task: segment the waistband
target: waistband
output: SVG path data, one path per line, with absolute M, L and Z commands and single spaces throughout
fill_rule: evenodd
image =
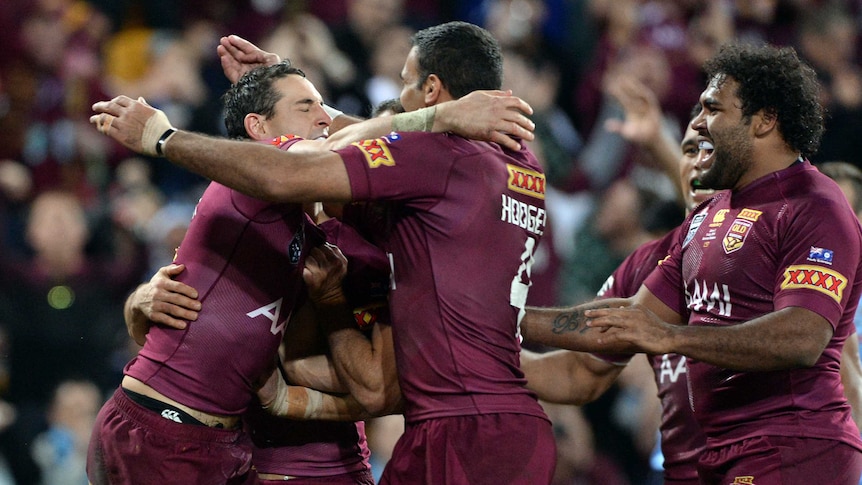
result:
M 237 443 L 245 433 L 240 429 L 224 429 L 205 426 L 192 426 L 175 422 L 136 403 L 125 394 L 124 390 L 120 387 L 114 393 L 112 400 L 118 411 L 128 418 L 142 426 L 157 429 L 170 428 L 170 433 L 177 438 L 188 440 L 208 441 L 222 443 Z

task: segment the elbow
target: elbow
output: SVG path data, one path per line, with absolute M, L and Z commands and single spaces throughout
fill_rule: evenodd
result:
M 355 398 L 359 403 L 367 414 L 373 417 L 381 416 L 387 414 L 387 401 L 383 393 L 367 392 L 360 392 L 354 395 Z
M 401 411 L 403 404 L 400 388 L 397 385 L 386 388 L 377 390 L 364 390 L 356 393 L 354 397 L 360 404 L 368 415 L 374 417 L 395 414 Z

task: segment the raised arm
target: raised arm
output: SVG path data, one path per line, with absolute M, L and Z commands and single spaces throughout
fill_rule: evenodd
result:
M 674 187 L 681 188 L 679 165 L 679 134 L 674 132 L 665 122 L 659 101 L 654 92 L 633 74 L 625 74 L 612 77 L 607 86 L 607 92 L 623 106 L 624 120 L 613 118 L 605 120 L 604 126 L 607 130 L 618 134 L 628 141 L 644 148 L 663 171 L 674 183 Z M 682 201 L 681 192 L 679 196 Z
M 172 264 L 159 269 L 149 282 L 141 284 L 128 297 L 124 306 L 124 317 L 129 335 L 140 345 L 145 344 L 146 336 L 152 324 L 162 324 L 173 328 L 184 329 L 189 321 L 196 320 L 201 307 L 196 290 L 192 287 L 172 279 L 185 269 L 184 265 L 176 265 Z

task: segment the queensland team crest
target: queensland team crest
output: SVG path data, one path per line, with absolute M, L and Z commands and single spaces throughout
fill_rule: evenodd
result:
M 722 242 L 726 254 L 729 254 L 742 248 L 746 238 L 749 233 L 752 226 L 752 222 L 738 219 L 736 219 L 724 237 Z
M 754 222 L 756 222 L 763 212 L 751 209 L 743 208 L 739 213 L 722 241 L 723 246 L 726 254 L 729 254 L 742 248 L 747 237 L 750 232 Z

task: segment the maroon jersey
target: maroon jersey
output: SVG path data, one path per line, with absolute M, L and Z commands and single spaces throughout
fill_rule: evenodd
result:
M 167 397 L 195 409 L 212 414 L 237 415 L 245 411 L 253 395 L 253 384 L 272 362 L 282 338 L 284 328 L 304 291 L 302 272 L 305 256 L 311 247 L 323 241 L 322 233 L 304 213 L 299 204 L 272 204 L 243 195 L 213 182 L 206 190 L 196 208 L 187 233 L 178 250 L 175 262 L 185 264 L 186 269 L 177 279 L 197 289 L 202 306 L 198 319 L 182 330 L 153 325 L 142 351 L 126 368 L 126 374 L 139 379 Z
M 688 216 L 668 257 L 647 279 L 645 285 L 670 308 L 687 317 L 689 325 L 736 325 L 788 307 L 802 307 L 823 316 L 834 328 L 833 337 L 813 367 L 765 372 L 732 371 L 688 358 L 688 374 L 693 411 L 712 446 L 722 446 L 756 436 L 793 436 L 839 440 L 862 450 L 859 433 L 851 419 L 850 408 L 844 396 L 839 373 L 842 344 L 853 329 L 852 319 L 862 288 L 862 233 L 855 217 L 837 185 L 805 161 L 763 177 L 737 192 L 722 192 Z
M 405 415 L 408 422 L 431 418 L 496 413 L 520 413 L 546 418 L 534 395 L 525 388 L 525 379 L 520 369 L 518 325 L 526 299 L 533 254 L 545 226 L 544 177 L 534 156 L 527 150 L 512 152 L 490 144 L 470 141 L 454 135 L 419 133 L 395 133 L 383 138 L 360 142 L 339 151 L 348 173 L 354 200 L 380 200 L 397 201 L 397 215 L 383 245 L 391 252 L 392 270 L 390 304 L 399 380 L 406 404 Z
M 367 444 L 364 422 L 297 421 L 277 418 L 253 406 L 245 416 L 254 445 L 252 461 L 256 469 L 262 473 L 309 478 L 323 478 L 344 475 L 365 470 L 370 472 L 370 451 Z M 322 225 L 327 240 L 338 246 L 349 260 L 349 271 L 343 286 L 348 297 L 358 306 L 372 300 L 383 299 L 384 304 L 389 271 L 387 258 L 382 251 L 364 240 L 349 227 L 333 219 Z M 272 141 L 282 149 L 289 149 L 299 138 L 292 136 L 283 136 Z M 369 309 L 362 313 L 373 315 L 370 319 L 376 320 L 381 312 Z
M 660 426 L 664 473 L 665 478 L 671 480 L 697 480 L 697 461 L 705 446 L 705 437 L 693 415 L 689 403 L 689 391 L 686 376 L 686 356 L 670 354 L 647 356 L 653 368 L 662 408 L 662 417 Z M 632 296 L 636 293 L 646 278 L 665 256 L 678 236 L 680 229 L 676 228 L 661 238 L 641 245 L 625 259 L 609 278 L 598 294 L 600 298 L 624 298 Z M 614 363 L 620 360 L 599 356 Z

